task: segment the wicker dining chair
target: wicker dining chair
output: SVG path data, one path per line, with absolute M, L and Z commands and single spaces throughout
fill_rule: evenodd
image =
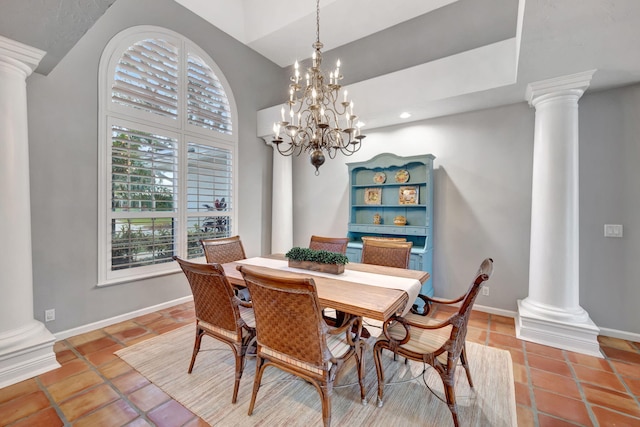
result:
M 455 380 L 455 370 L 459 359 L 464 368 L 469 385 L 473 388 L 473 384 L 467 358 L 465 342 L 468 322 L 474 302 L 482 286 L 491 276 L 493 269 L 493 262 L 492 258 L 487 258 L 481 264 L 466 294 L 453 300 L 445 300 L 421 296 L 427 304 L 452 304 L 462 302 L 458 310 L 445 320 L 440 320 L 411 313 L 403 317 L 395 316 L 383 324 L 383 331 L 374 346 L 374 358 L 378 380 L 378 407 L 383 406 L 384 377 L 381 358 L 383 348 L 394 352 L 394 357 L 399 354 L 407 359 L 431 365 L 441 377 L 443 383 L 447 404 L 451 412 L 455 427 L 459 426 L 457 407 L 454 388 Z
M 246 259 L 245 251 L 240 238 L 238 235 L 225 238 L 201 239 L 200 240 L 206 259 L 207 263 L 217 263 L 221 264 Z M 233 286 L 237 295 L 246 301 L 250 299 L 248 292 L 245 288 Z
M 203 239 L 200 240 L 207 262 L 208 263 L 217 263 L 221 264 L 246 259 L 245 252 L 241 240 L 239 236 L 232 236 L 225 238 Z
M 232 399 L 232 403 L 236 403 L 240 380 L 242 376 L 244 367 L 244 360 L 248 347 L 253 344 L 255 336 L 255 321 L 251 304 L 240 300 L 234 293 L 234 289 L 229 282 L 222 267 L 218 263 L 203 264 L 186 261 L 174 256 L 188 279 L 193 295 L 196 320 L 196 331 L 194 347 L 188 373 L 192 372 L 203 336 L 207 335 L 230 346 L 235 356 L 235 381 Z
M 346 237 L 327 237 L 312 235 L 310 239 L 309 248 L 315 250 L 322 250 L 344 254 L 346 253 L 347 245 L 350 239 Z
M 373 239 L 363 240 L 361 263 L 409 269 L 409 264 L 412 245 L 412 242 L 407 242 Z
M 363 354 L 364 342 L 359 339 L 362 327 L 361 318 L 352 315 L 340 328 L 329 327 L 322 318 L 320 305 L 314 280 L 309 277 L 291 277 L 274 275 L 258 267 L 239 265 L 238 269 L 243 276 L 251 295 L 255 315 L 257 336 L 256 371 L 253 390 L 248 413 L 252 414 L 264 371 L 267 366 L 274 366 L 284 371 L 302 378 L 314 386 L 322 399 L 322 418 L 325 427 L 331 424 L 331 399 L 333 384 L 337 374 L 347 360 L 354 356 L 356 361 L 361 401 L 366 404 L 363 380 Z

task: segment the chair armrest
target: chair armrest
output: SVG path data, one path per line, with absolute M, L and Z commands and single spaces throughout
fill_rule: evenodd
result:
M 424 301 L 426 309 L 422 312 L 417 311 L 417 305 L 414 304 L 410 310 L 414 314 L 425 316 L 431 311 L 431 304 L 440 304 L 444 305 L 453 304 L 460 302 L 464 299 L 466 295 L 463 295 L 455 299 L 451 300 L 447 300 L 426 296 L 428 295 L 419 294 L 418 297 Z
M 242 300 L 236 296 L 234 296 L 233 299 L 233 303 L 237 306 L 241 306 L 247 308 L 252 308 L 252 304 L 250 301 L 246 301 Z
M 239 305 L 243 307 L 250 308 L 252 308 L 252 302 L 248 301 L 240 300 L 240 301 Z
M 362 332 L 362 321 L 361 317 L 348 315 L 346 316 L 351 316 L 345 320 L 341 326 L 337 327 L 328 325 L 325 321 L 324 323 L 326 327 L 325 331 L 328 335 L 339 335 L 345 333 L 348 342 L 352 347 L 359 340 Z
M 411 329 L 412 327 L 425 330 L 432 330 L 441 329 L 451 325 L 456 325 L 460 316 L 456 313 L 443 321 L 432 325 L 429 325 L 413 322 L 403 317 L 399 316 L 393 317 L 383 324 L 383 333 L 388 340 L 395 343 L 395 345 L 402 345 L 409 341 L 411 334 Z M 391 337 L 388 331 L 389 326 L 395 322 L 399 323 L 405 328 L 405 337 L 399 341 Z

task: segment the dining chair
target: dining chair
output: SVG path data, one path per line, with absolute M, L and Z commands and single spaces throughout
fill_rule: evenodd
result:
M 238 235 L 224 238 L 200 239 L 201 244 L 206 258 L 207 263 L 217 263 L 221 264 L 246 259 L 245 251 L 240 238 Z M 247 301 L 250 299 L 247 291 L 243 288 L 235 287 L 236 295 Z
M 323 250 L 345 254 L 349 240 L 347 237 L 327 237 L 312 235 L 309 244 L 309 249 L 318 250 Z M 338 311 L 327 309 L 323 309 L 323 317 L 331 326 L 339 326 L 344 322 L 345 314 Z
M 493 259 L 487 258 L 481 264 L 466 294 L 453 300 L 445 300 L 423 296 L 419 296 L 429 304 L 452 304 L 462 302 L 458 310 L 445 320 L 409 313 L 405 317 L 395 316 L 383 324 L 383 332 L 374 345 L 374 358 L 378 380 L 378 407 L 383 407 L 384 375 L 381 357 L 383 349 L 391 350 L 395 355 L 400 355 L 408 359 L 431 365 L 440 376 L 443 383 L 447 404 L 451 412 L 455 427 L 459 426 L 457 407 L 454 388 L 456 367 L 459 359 L 465 370 L 469 385 L 473 389 L 473 384 L 467 358 L 465 342 L 468 322 L 474 302 L 483 284 L 491 277 L 493 269 Z
M 309 248 L 315 250 L 322 250 L 344 254 L 346 253 L 347 245 L 350 239 L 346 237 L 327 237 L 312 235 L 309 244 Z
M 207 263 L 217 263 L 222 264 L 247 258 L 240 238 L 238 235 L 224 238 L 202 239 L 200 240 L 206 259 Z
M 205 334 L 230 346 L 235 356 L 235 380 L 232 403 L 236 403 L 240 380 L 243 373 L 245 356 L 247 352 L 247 348 L 252 345 L 255 337 L 255 323 L 254 314 L 250 303 L 241 300 L 235 295 L 233 287 L 229 282 L 222 267 L 216 263 L 207 264 L 193 263 L 174 256 L 173 259 L 177 261 L 187 278 L 193 294 L 196 322 L 196 331 L 194 347 L 188 373 L 192 372 L 201 344 L 202 339 Z
M 361 259 L 361 263 L 409 269 L 409 264 L 412 245 L 412 242 L 393 241 L 387 240 L 371 239 L 363 240 Z
M 345 365 L 346 361 L 354 356 L 356 362 L 361 402 L 366 404 L 363 380 L 363 354 L 364 342 L 359 339 L 362 327 L 361 318 L 352 315 L 341 327 L 331 327 L 322 319 L 321 309 L 314 280 L 309 277 L 297 277 L 273 275 L 258 267 L 239 265 L 237 268 L 241 273 L 251 294 L 255 315 L 257 336 L 256 371 L 253 390 L 248 413 L 253 414 L 256 399 L 266 367 L 273 366 L 304 379 L 315 387 L 322 399 L 322 417 L 324 426 L 329 426 L 331 422 L 331 400 L 333 384 L 337 374 Z

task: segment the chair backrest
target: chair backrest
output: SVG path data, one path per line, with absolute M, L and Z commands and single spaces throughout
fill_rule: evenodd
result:
M 259 347 L 287 355 L 292 358 L 320 369 L 324 369 L 325 364 L 330 356 L 327 346 L 325 333 L 326 327 L 322 315 L 315 284 L 313 278 L 279 276 L 268 273 L 259 267 L 252 267 L 241 265 L 237 268 L 242 274 L 251 296 L 256 324 L 257 342 Z
M 373 240 L 363 240 L 363 244 L 361 260 L 361 263 L 409 269 L 409 264 L 412 242 L 405 242 L 371 239 Z
M 226 276 L 223 268 L 218 263 L 206 264 L 189 262 L 174 256 L 186 276 L 191 288 L 194 300 L 195 313 L 197 320 L 206 322 L 215 327 L 241 334 L 241 327 L 242 323 L 238 306 L 233 289 Z
M 487 257 L 481 264 L 477 272 L 475 277 L 468 290 L 457 313 L 451 316 L 453 326 L 450 337 L 451 347 L 450 351 L 455 358 L 459 355 L 463 348 L 466 337 L 468 321 L 476 298 L 483 284 L 491 277 L 493 269 L 493 260 Z
M 347 245 L 350 239 L 346 237 L 325 237 L 313 235 L 312 234 L 309 245 L 309 248 L 315 250 L 322 250 L 344 254 L 346 253 Z
M 247 258 L 239 236 L 231 236 L 233 237 L 210 239 L 201 239 L 200 242 L 203 248 L 207 263 L 217 263 L 222 264 Z

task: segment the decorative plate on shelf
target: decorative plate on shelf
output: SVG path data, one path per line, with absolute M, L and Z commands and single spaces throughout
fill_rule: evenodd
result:
M 417 186 L 403 186 L 399 188 L 399 204 L 403 205 L 414 204 L 418 204 L 418 196 L 419 198 L 418 192 L 419 190 Z
M 396 172 L 395 177 L 395 181 L 399 183 L 404 183 L 408 182 L 410 176 L 408 171 L 404 169 L 401 169 Z
M 368 205 L 380 205 L 381 203 L 382 188 L 378 187 L 379 188 L 366 188 L 364 194 L 364 203 Z
M 373 177 L 373 179 L 374 183 L 379 184 L 381 184 L 385 182 L 386 180 L 386 174 L 383 172 L 377 172 Z

